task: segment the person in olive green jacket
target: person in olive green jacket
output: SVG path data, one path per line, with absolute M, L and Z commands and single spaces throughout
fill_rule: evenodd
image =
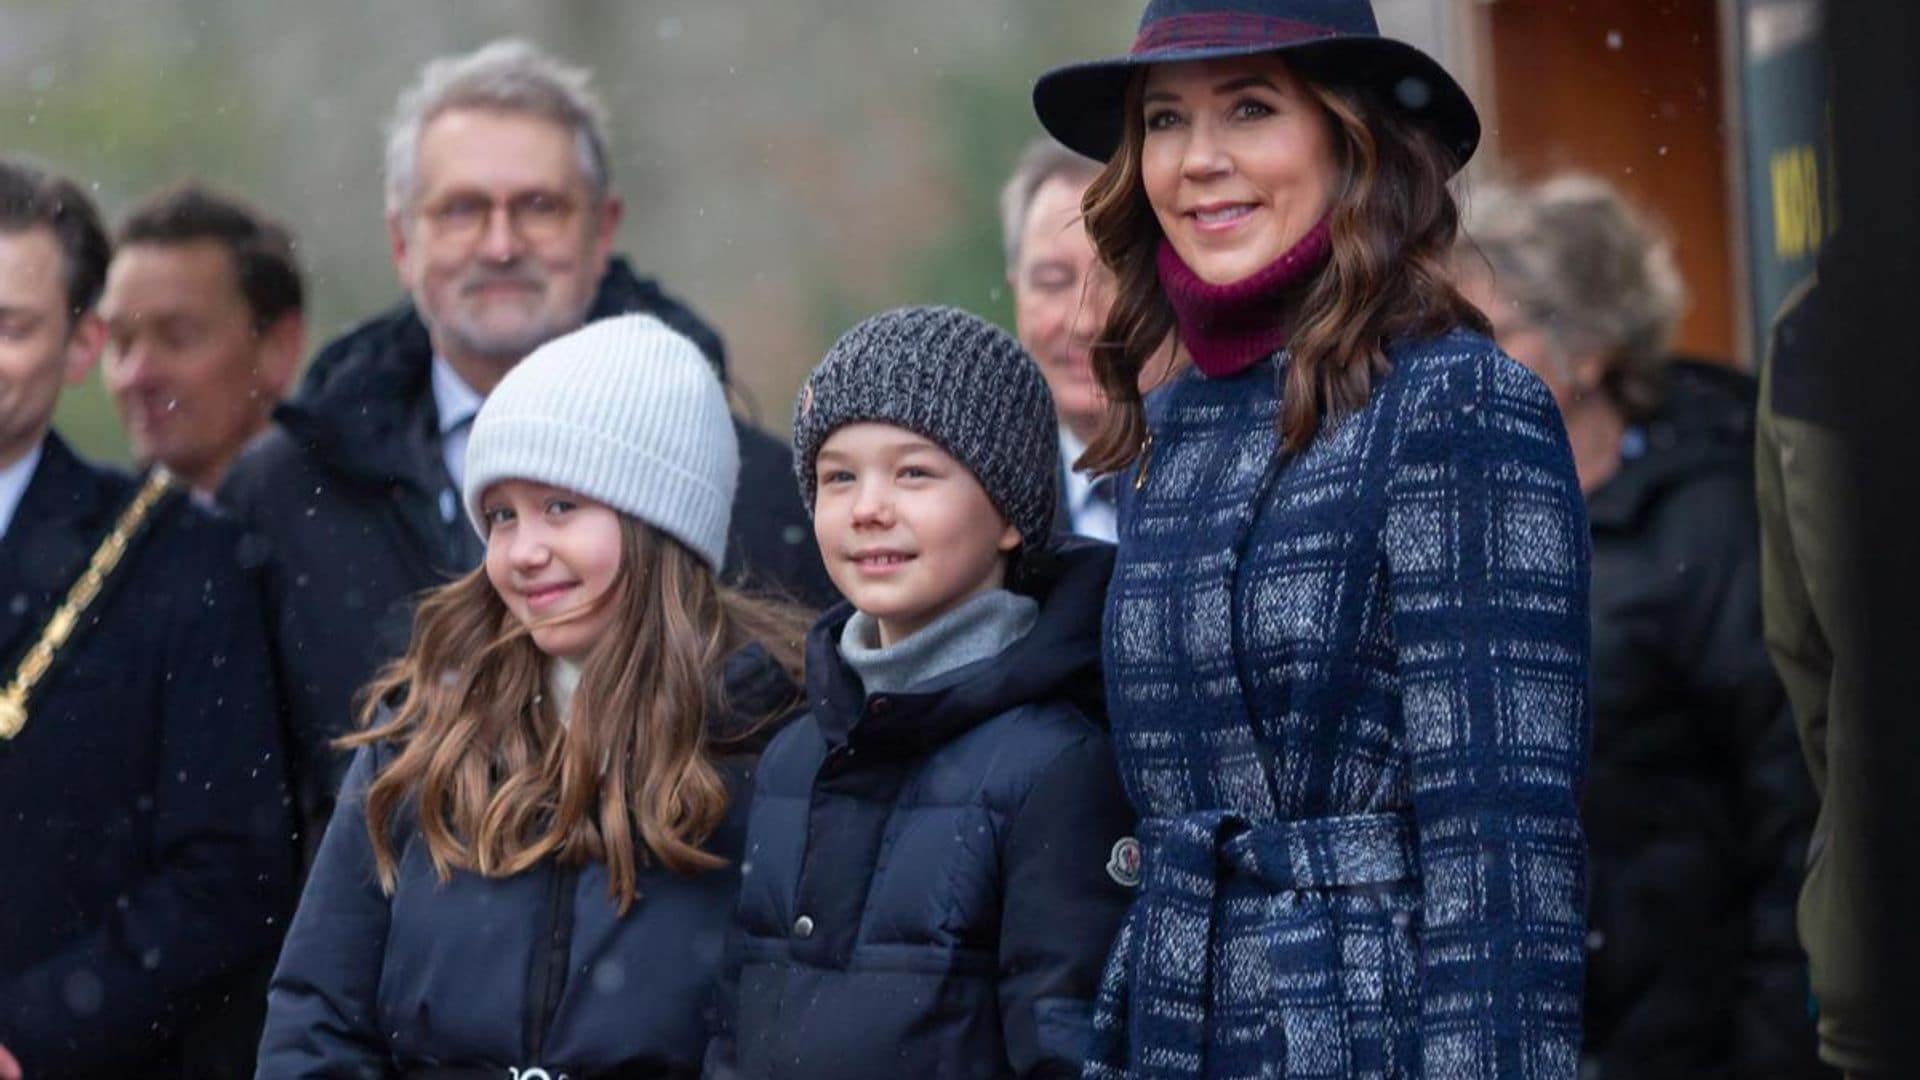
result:
M 1760 522 L 1764 627 L 1768 649 L 1790 699 L 1810 772 L 1822 802 L 1809 847 L 1807 874 L 1799 902 L 1798 923 L 1818 1012 L 1820 1056 L 1854 1078 L 1885 1076 L 1885 1047 L 1875 1035 L 1871 975 L 1865 937 L 1871 880 L 1865 867 L 1866 797 L 1857 781 L 1867 769 L 1861 730 L 1859 653 L 1846 603 L 1846 484 L 1833 377 L 1825 368 L 1823 343 L 1831 340 L 1828 305 L 1822 303 L 1816 276 L 1791 293 L 1777 318 L 1762 376 L 1756 459 Z

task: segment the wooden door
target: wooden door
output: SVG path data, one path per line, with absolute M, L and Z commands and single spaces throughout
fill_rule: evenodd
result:
M 1496 170 L 1523 180 L 1573 168 L 1607 178 L 1652 214 L 1672 238 L 1691 301 L 1675 342 L 1677 350 L 1700 358 L 1749 363 L 1738 351 L 1736 285 L 1719 20 L 1715 0 L 1494 0 L 1479 6 L 1484 108 Z

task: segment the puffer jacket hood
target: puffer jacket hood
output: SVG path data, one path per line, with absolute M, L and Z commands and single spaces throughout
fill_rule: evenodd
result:
M 726 661 L 722 676 L 727 708 L 724 713 L 709 723 L 707 732 L 721 752 L 730 755 L 757 755 L 804 703 L 804 686 L 787 672 L 761 644 L 751 643 L 733 653 Z

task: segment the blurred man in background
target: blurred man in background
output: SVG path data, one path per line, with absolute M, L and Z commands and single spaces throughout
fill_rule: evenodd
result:
M 1101 266 L 1081 220 L 1081 199 L 1102 166 L 1043 136 L 1027 144 L 999 197 L 1008 282 L 1014 299 L 1016 336 L 1039 364 L 1053 398 L 1059 429 L 1061 476 L 1055 530 L 1113 541 L 1117 523 L 1110 478 L 1093 478 L 1071 469 L 1097 431 L 1106 405 L 1090 367 L 1090 347 L 1102 331 L 1112 299 L 1108 272 Z
M 132 211 L 122 226 L 99 309 L 109 331 L 101 373 L 137 462 L 165 464 L 202 497 L 211 498 L 240 451 L 267 425 L 273 408 L 288 391 L 305 350 L 304 289 L 288 231 L 238 201 L 193 184 L 163 194 Z
M 534 348 L 591 320 L 633 311 L 652 314 L 691 339 L 724 376 L 724 347 L 705 320 L 611 253 L 624 207 L 612 190 L 604 110 L 582 70 L 565 67 L 523 42 L 505 41 L 424 65 L 418 82 L 402 94 L 387 128 L 385 217 L 394 267 L 410 298 L 331 342 L 315 357 L 294 399 L 275 412 L 276 424 L 237 462 L 220 495 L 266 541 L 269 615 L 290 726 L 300 814 L 310 851 L 324 825 L 346 760 L 329 745 L 355 722 L 355 696 L 380 665 L 404 651 L 416 594 L 476 568 L 484 551 L 461 511 L 459 493 L 468 428 L 485 395 Z M 729 578 L 824 603 L 831 595 L 793 479 L 786 443 L 738 421 L 742 466 L 726 565 Z
M 109 247 L 94 210 L 77 186 L 0 158 L 0 665 L 0 965 L 0 1078 L 218 1077 L 244 1074 L 245 1060 L 208 1060 L 184 1034 L 237 993 L 235 980 L 273 954 L 292 903 L 294 862 L 269 659 L 255 589 L 242 570 L 241 533 L 152 478 L 144 485 L 79 459 L 50 427 L 62 386 L 86 378 L 108 335 L 94 307 L 107 272 Z M 222 1045 L 258 1038 L 257 1020 Z

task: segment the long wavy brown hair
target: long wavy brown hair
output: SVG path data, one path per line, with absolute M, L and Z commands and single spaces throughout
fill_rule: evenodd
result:
M 1332 250 L 1328 266 L 1306 287 L 1293 321 L 1278 427 L 1285 449 L 1296 452 L 1310 444 L 1325 419 L 1361 409 L 1387 366 L 1385 344 L 1393 338 L 1437 334 L 1460 325 L 1487 333 L 1487 321 L 1450 283 L 1450 259 L 1459 226 L 1459 210 L 1447 183 L 1459 162 L 1441 142 L 1382 96 L 1377 88 L 1290 58 L 1286 68 L 1328 116 L 1341 179 L 1328 216 Z M 1116 276 L 1116 299 L 1093 353 L 1093 369 L 1109 404 L 1101 430 L 1078 465 L 1096 472 L 1121 470 L 1140 455 L 1147 432 L 1139 380 L 1141 370 L 1176 332 L 1174 314 L 1159 282 L 1155 257 L 1162 233 L 1145 193 L 1142 176 L 1144 68 L 1125 94 L 1122 144 L 1083 198 L 1084 221 L 1103 262 Z
M 612 895 L 623 913 L 635 898 L 638 870 L 649 859 L 687 876 L 725 864 L 701 846 L 724 818 L 730 794 L 715 762 L 798 702 L 769 702 L 766 715 L 736 719 L 721 676 L 727 656 L 758 642 L 797 684 L 806 616 L 796 608 L 722 587 L 706 563 L 682 543 L 622 515 L 621 573 L 599 601 L 614 611 L 607 629 L 586 657 L 565 722 L 545 693 L 550 661 L 492 587 L 483 567 L 427 595 L 417 608 L 409 651 L 382 671 L 365 692 L 361 730 L 338 741 L 344 748 L 390 742 L 399 752 L 377 775 L 366 792 L 366 815 L 381 883 L 391 893 L 398 877 L 392 825 L 403 806 L 410 807 L 442 881 L 458 868 L 490 877 L 510 877 L 551 856 L 564 864 L 606 863 Z

